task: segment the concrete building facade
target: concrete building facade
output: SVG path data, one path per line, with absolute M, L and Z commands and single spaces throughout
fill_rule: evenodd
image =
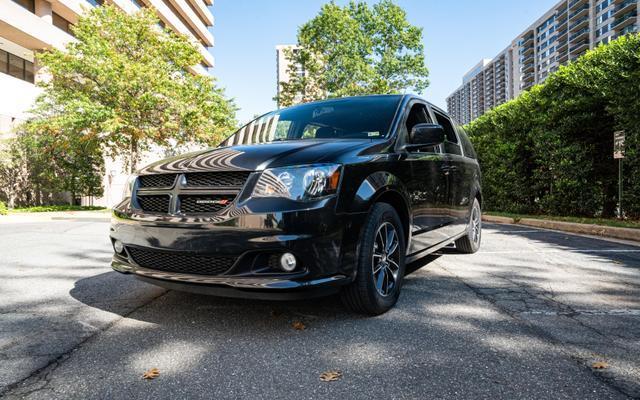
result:
M 561 65 L 574 61 L 588 50 L 623 35 L 640 31 L 640 24 L 638 18 L 640 7 L 639 0 L 562 0 L 546 12 L 512 41 L 506 49 L 479 70 L 475 66 L 463 79 L 463 84 L 447 98 L 447 106 L 450 114 L 464 124 L 468 123 L 494 107 L 516 97 L 533 86 L 542 82 Z M 470 83 L 468 76 L 474 73 Z
M 16 125 L 28 117 L 28 111 L 41 91 L 35 84 L 42 77 L 35 59 L 35 54 L 42 49 L 55 48 L 62 49 L 68 43 L 74 40 L 70 27 L 77 22 L 79 16 L 91 8 L 110 3 L 127 12 L 134 12 L 143 7 L 151 7 L 156 10 L 161 24 L 177 33 L 185 35 L 195 43 L 203 57 L 201 65 L 192 66 L 192 73 L 208 74 L 208 68 L 214 67 L 214 58 L 209 50 L 214 44 L 214 38 L 209 29 L 215 22 L 209 7 L 213 5 L 213 0 L 0 0 L 0 139 L 10 137 Z M 120 161 L 107 159 L 104 181 L 105 197 L 100 199 L 83 199 L 83 203 L 90 202 L 99 205 L 110 206 L 119 200 L 127 176 Z M 149 154 L 144 158 L 153 159 L 165 155 L 161 152 L 157 154 Z

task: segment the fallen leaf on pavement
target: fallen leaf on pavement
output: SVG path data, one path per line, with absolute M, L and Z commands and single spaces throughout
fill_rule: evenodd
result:
M 160 372 L 158 368 L 153 368 L 143 373 L 143 379 L 150 379 L 148 380 L 154 379 L 160 375 Z
M 595 369 L 605 369 L 609 367 L 608 363 L 601 361 L 599 362 L 595 362 L 592 364 L 592 368 Z
M 292 323 L 292 327 L 296 330 L 304 330 L 306 329 L 306 325 L 303 322 L 299 321 L 295 321 Z
M 324 382 L 328 382 L 335 381 L 339 380 L 342 376 L 342 373 L 339 371 L 325 371 L 327 372 L 323 372 L 320 376 L 320 380 Z

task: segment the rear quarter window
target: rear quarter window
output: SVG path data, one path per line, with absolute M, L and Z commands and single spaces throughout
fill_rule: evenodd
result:
M 457 125 L 457 130 L 465 156 L 473 159 L 477 159 L 476 153 L 471 142 L 463 128 Z

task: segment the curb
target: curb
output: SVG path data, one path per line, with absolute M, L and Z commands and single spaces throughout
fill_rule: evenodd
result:
M 521 225 L 581 234 L 588 235 L 640 242 L 640 229 L 614 227 L 591 224 L 585 224 L 548 220 L 544 220 L 528 218 L 523 218 L 516 222 L 513 218 L 487 215 L 483 215 L 482 220 L 488 222 L 493 223 Z

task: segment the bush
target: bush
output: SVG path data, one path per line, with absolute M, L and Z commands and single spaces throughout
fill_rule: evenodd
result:
M 0 201 L 0 215 L 7 215 L 8 213 L 7 207 L 6 206 L 4 202 Z
M 486 210 L 532 214 L 569 215 L 593 217 L 610 217 L 615 214 L 617 202 L 617 160 L 613 159 L 613 131 L 626 130 L 626 149 L 623 208 L 628 217 L 640 218 L 640 175 L 640 93 L 640 34 L 625 36 L 588 52 L 577 61 L 561 67 L 542 84 L 534 87 L 517 98 L 490 111 L 468 125 L 467 128 L 477 150 L 483 171 L 483 186 Z

